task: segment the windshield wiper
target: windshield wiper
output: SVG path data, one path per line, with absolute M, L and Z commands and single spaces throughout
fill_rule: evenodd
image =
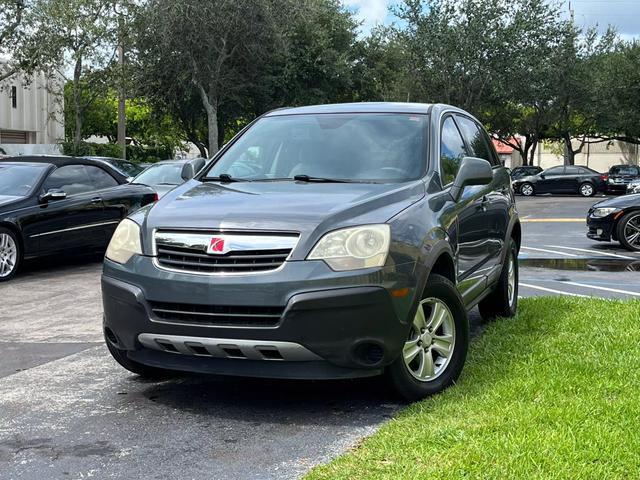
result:
M 230 175 L 226 173 L 222 173 L 215 177 L 205 177 L 201 180 L 206 181 L 219 181 L 223 183 L 230 183 L 243 181 L 247 181 L 248 180 L 234 178 Z
M 292 178 L 296 181 L 308 182 L 313 183 L 355 183 L 350 180 L 329 178 L 321 177 L 316 177 L 303 174 L 299 174 L 301 175 L 296 175 Z

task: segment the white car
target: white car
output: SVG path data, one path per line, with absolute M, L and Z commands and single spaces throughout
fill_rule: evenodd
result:
M 627 194 L 635 194 L 640 193 L 640 179 L 638 179 L 631 181 L 627 186 Z

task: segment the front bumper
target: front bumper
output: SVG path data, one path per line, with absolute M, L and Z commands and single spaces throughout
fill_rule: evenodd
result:
M 157 268 L 149 257 L 136 257 L 128 266 L 122 266 L 106 260 L 102 280 L 105 329 L 117 339 L 116 347 L 127 352 L 130 359 L 150 366 L 203 373 L 282 378 L 342 378 L 375 375 L 398 356 L 408 333 L 416 289 L 412 264 L 358 272 L 337 273 L 332 271 L 322 262 L 288 262 L 281 271 L 258 275 L 236 276 L 208 276 L 170 272 Z M 153 302 L 207 305 L 283 306 L 284 310 L 277 324 L 270 326 L 231 326 L 199 325 L 170 322 L 155 316 L 151 306 Z M 393 296 L 392 292 L 402 291 L 403 296 Z
M 587 237 L 593 240 L 610 242 L 612 239 L 614 224 L 614 214 L 605 217 L 597 218 L 590 215 L 587 218 L 587 226 L 588 228 Z

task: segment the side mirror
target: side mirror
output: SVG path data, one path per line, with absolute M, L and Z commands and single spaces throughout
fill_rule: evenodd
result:
M 195 170 L 193 165 L 191 162 L 187 162 L 183 165 L 181 173 L 181 178 L 185 181 L 187 181 L 191 179 L 195 176 Z
M 458 200 L 465 187 L 476 185 L 488 185 L 493 179 L 493 173 L 491 165 L 487 160 L 473 157 L 465 157 L 462 161 L 458 172 L 451 189 L 451 194 L 454 200 Z
M 52 201 L 56 201 L 66 199 L 67 195 L 63 190 L 59 189 L 49 189 L 45 194 L 41 195 L 39 199 L 41 203 L 47 203 Z

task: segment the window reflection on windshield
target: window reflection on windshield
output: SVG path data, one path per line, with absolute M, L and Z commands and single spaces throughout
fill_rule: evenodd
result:
M 28 196 L 38 182 L 47 166 L 21 165 L 0 165 L 0 196 Z
M 400 114 L 318 114 L 314 115 L 289 115 L 263 118 L 248 130 L 216 163 L 209 171 L 206 178 L 210 178 L 227 173 L 234 178 L 257 180 L 292 178 L 296 175 L 360 181 L 403 181 L 419 178 L 425 170 L 425 140 L 428 116 L 424 115 Z

